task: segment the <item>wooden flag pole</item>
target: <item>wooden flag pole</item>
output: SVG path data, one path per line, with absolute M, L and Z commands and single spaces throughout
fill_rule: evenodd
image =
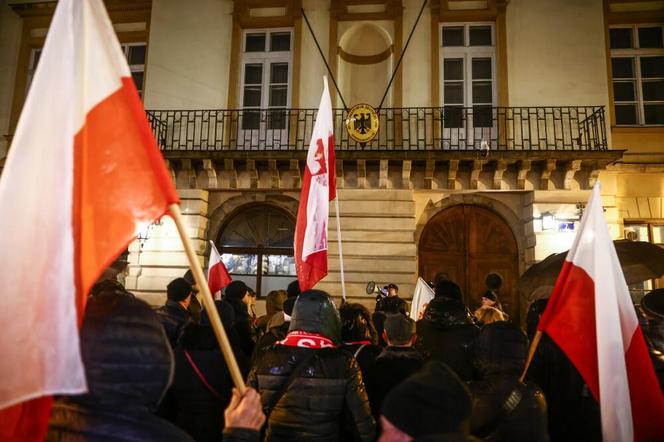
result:
M 339 197 L 337 192 L 335 200 L 336 220 L 337 238 L 338 244 L 338 248 L 340 267 L 341 284 L 342 292 L 342 303 L 346 303 L 345 279 L 343 258 L 342 245 L 341 234 L 340 223 L 339 202 L 338 204 Z
M 519 379 L 520 382 L 524 382 L 525 376 L 534 356 L 536 350 L 541 340 L 542 332 L 538 330 L 536 333 L 530 346 L 526 362 L 522 373 Z
M 186 253 L 195 280 L 202 293 L 203 303 L 223 354 L 226 363 L 236 388 L 244 395 L 246 387 L 227 336 L 222 324 L 200 264 L 194 251 L 191 241 L 186 232 L 179 205 L 177 204 L 170 204 L 169 209 L 170 213 L 175 223 Z

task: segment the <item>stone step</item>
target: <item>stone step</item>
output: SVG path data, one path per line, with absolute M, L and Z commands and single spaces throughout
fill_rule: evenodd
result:
M 413 230 L 391 231 L 352 230 L 343 230 L 341 233 L 342 243 L 351 242 L 357 242 L 372 243 L 376 242 L 389 243 L 399 243 L 397 242 L 412 243 L 414 235 Z M 336 225 L 328 226 L 328 241 L 337 241 L 337 236 Z
M 406 230 L 415 231 L 415 217 L 408 218 L 390 217 L 356 216 L 341 216 L 340 220 L 342 235 L 344 230 L 353 230 L 388 231 L 397 230 L 401 231 Z M 336 229 L 336 221 L 334 217 L 330 217 L 329 224 L 329 230 Z
M 383 217 L 387 216 L 400 217 L 414 217 L 415 205 L 414 201 L 395 201 L 383 200 L 379 201 L 371 200 L 349 200 L 345 201 L 341 200 L 339 203 L 339 207 L 342 219 L 345 216 L 366 216 Z M 336 215 L 334 203 L 330 203 L 330 218 Z
M 361 269 L 362 272 L 386 273 L 393 272 L 406 272 L 415 273 L 417 265 L 415 257 L 384 257 L 380 259 L 348 256 L 344 255 L 344 265 L 346 272 L 350 269 Z M 339 271 L 339 261 L 337 255 L 329 255 L 328 260 L 328 271 Z
M 385 257 L 383 256 L 408 257 L 414 257 L 416 254 L 416 248 L 414 243 L 374 243 L 350 242 L 342 243 L 344 257 L 348 256 Z M 328 242 L 328 250 L 330 254 L 338 255 L 338 246 L 336 241 Z
M 400 288 L 402 284 L 411 284 L 416 283 L 414 274 L 411 272 L 393 272 L 389 273 L 371 272 L 359 272 L 346 270 L 345 275 L 344 274 L 346 283 L 362 282 L 367 283 L 370 281 L 374 281 L 381 287 L 390 283 L 396 283 Z M 340 271 L 329 271 L 327 276 L 325 277 L 325 281 L 338 282 L 341 280 L 341 275 Z
M 381 189 L 337 189 L 337 193 L 339 197 L 340 205 L 345 201 L 353 200 L 368 201 L 413 201 L 413 190 Z

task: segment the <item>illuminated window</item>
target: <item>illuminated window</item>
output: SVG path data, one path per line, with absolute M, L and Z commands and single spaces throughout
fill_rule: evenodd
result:
M 614 110 L 616 125 L 664 125 L 664 26 L 658 25 L 638 25 L 613 27 L 609 29 L 611 54 L 612 82 L 614 100 Z
M 626 221 L 624 225 L 624 238 L 633 241 L 639 241 L 650 242 L 664 248 L 664 221 L 658 222 L 639 222 L 635 221 L 631 222 Z M 649 280 L 629 285 L 630 292 L 635 303 L 639 303 L 641 298 L 648 292 L 656 288 L 660 288 L 664 287 L 664 277 L 659 279 Z
M 258 296 L 265 296 L 270 290 L 285 289 L 290 282 L 296 278 L 295 263 L 293 255 L 294 230 L 295 226 L 294 222 L 283 210 L 264 204 L 251 206 L 234 215 L 225 225 L 217 242 L 224 264 L 234 280 L 242 280 L 255 289 Z

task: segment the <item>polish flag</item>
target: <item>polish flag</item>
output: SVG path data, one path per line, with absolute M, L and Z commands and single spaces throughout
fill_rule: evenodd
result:
M 332 109 L 327 80 L 324 76 L 324 88 L 312 134 L 305 167 L 294 240 L 294 247 L 297 273 L 300 287 L 302 291 L 313 288 L 315 284 L 327 274 L 327 251 L 328 245 L 327 232 L 329 212 L 329 204 L 336 196 L 335 162 Z
M 547 333 L 565 353 L 576 367 L 600 405 L 603 436 L 605 441 L 649 441 L 662 440 L 664 417 L 664 401 L 635 312 L 618 258 L 605 221 L 599 189 L 597 184 L 593 191 L 573 244 L 567 255 L 549 302 L 538 326 L 539 330 Z
M 213 241 L 210 241 L 211 249 L 208 266 L 208 274 L 207 272 L 208 285 L 210 292 L 214 297 L 216 299 L 220 299 L 220 293 L 221 289 L 227 286 L 232 280 Z
M 34 79 L 24 106 L 0 181 L 0 282 L 0 321 L 2 325 L 0 375 L 0 440 L 42 440 L 50 411 L 50 396 L 81 394 L 88 390 L 79 348 L 78 326 L 81 322 L 88 292 L 101 273 L 134 239 L 138 226 L 161 217 L 178 198 L 145 116 L 143 108 L 118 41 L 101 0 L 60 0 L 57 5 Z

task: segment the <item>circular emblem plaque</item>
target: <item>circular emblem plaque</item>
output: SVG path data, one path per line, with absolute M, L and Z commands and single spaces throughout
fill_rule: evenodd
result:
M 375 137 L 379 128 L 379 121 L 377 112 L 373 107 L 367 104 L 357 104 L 349 110 L 347 118 L 345 122 L 347 131 L 350 137 L 354 140 L 362 144 L 365 144 L 372 141 Z

